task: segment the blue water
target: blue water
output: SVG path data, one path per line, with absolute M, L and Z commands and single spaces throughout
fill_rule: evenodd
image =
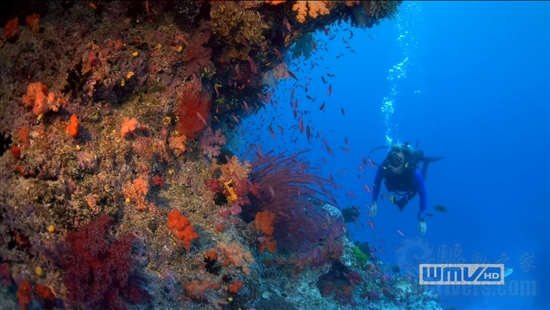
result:
M 243 128 L 249 129 L 272 124 L 277 137 L 253 134 L 248 142 L 257 143 L 259 137 L 264 151 L 273 149 L 277 151 L 311 149 L 306 158 L 319 166 L 324 177 L 331 174 L 343 189 L 333 191 L 341 208 L 356 205 L 364 211 L 357 225 L 349 224 L 354 241 L 367 241 L 382 252 L 377 256 L 386 263 L 415 269 L 421 262 L 444 263 L 502 263 L 515 270 L 500 287 L 475 287 L 433 288 L 441 295 L 441 304 L 444 308 L 471 309 L 550 309 L 549 226 L 549 80 L 549 2 L 405 2 L 397 19 L 366 30 L 353 29 L 353 39 L 347 25 L 332 26 L 330 36 L 319 32 L 316 37 L 318 46 L 326 46 L 329 52 L 319 50 L 308 60 L 293 60 L 298 65 L 292 67 L 299 79 L 298 85 L 305 87 L 309 78 L 308 93 L 316 102 L 307 99 L 304 89 L 297 88 L 294 95 L 299 101 L 299 111 L 311 111 L 302 117 L 305 126 L 310 125 L 313 138 L 308 142 L 305 132 L 299 133 L 289 102 L 293 80 L 281 83 L 273 98 L 280 104 L 244 121 Z M 373 220 L 375 230 L 367 225 L 367 206 L 373 198 L 361 188 L 365 184 L 372 184 L 375 172 L 369 167 L 364 174 L 357 166 L 370 149 L 390 142 L 419 142 L 419 147 L 428 155 L 447 157 L 430 165 L 426 183 L 428 194 L 428 212 L 435 215 L 427 220 L 427 234 L 421 237 L 417 230 L 418 197 L 401 212 L 386 199 L 379 201 L 378 215 Z M 328 153 L 318 135 L 319 132 L 334 152 L 334 156 Z M 436 205 L 446 206 L 448 213 L 440 213 L 432 209 Z M 379 161 L 385 157 L 385 151 L 378 151 L 373 157 Z M 279 124 L 286 129 L 282 136 L 278 129 Z M 332 85 L 332 95 L 327 96 L 328 85 Z M 325 113 L 318 109 L 325 100 Z M 320 65 L 310 70 L 312 60 Z M 323 85 L 321 75 L 330 82 Z M 351 154 L 344 152 L 341 147 L 348 148 Z M 345 194 L 353 191 L 354 199 Z M 334 78 L 327 77 L 326 72 L 334 74 Z M 352 145 L 345 144 L 346 137 Z

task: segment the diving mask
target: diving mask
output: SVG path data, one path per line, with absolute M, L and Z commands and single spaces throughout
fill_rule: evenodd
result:
M 402 166 L 404 162 L 403 158 L 398 155 L 395 153 L 391 153 L 388 158 L 388 163 L 390 167 L 394 168 L 398 168 Z

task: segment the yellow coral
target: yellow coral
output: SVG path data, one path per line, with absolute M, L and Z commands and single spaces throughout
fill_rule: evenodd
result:
M 231 204 L 237 200 L 238 198 L 238 197 L 231 186 L 230 186 L 232 183 L 232 181 L 227 181 L 229 182 L 225 182 L 224 185 L 229 195 L 227 198 L 228 202 Z
M 330 13 L 330 11 L 327 7 L 327 1 L 309 1 L 305 0 L 303 1 L 298 1 L 293 6 L 292 10 L 298 12 L 297 18 L 298 22 L 303 23 L 307 15 L 315 19 L 319 15 L 326 15 Z
M 221 37 L 232 44 L 241 43 L 243 40 L 260 46 L 265 39 L 262 32 L 268 29 L 267 25 L 263 22 L 261 17 L 257 11 L 253 10 L 246 10 L 233 1 L 216 1 L 212 3 L 210 13 L 212 29 L 216 35 Z

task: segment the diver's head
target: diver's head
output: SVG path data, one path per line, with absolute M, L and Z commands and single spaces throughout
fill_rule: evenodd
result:
M 391 170 L 395 174 L 401 174 L 405 169 L 409 160 L 412 155 L 411 152 L 411 148 L 408 143 L 403 144 L 395 144 L 391 146 L 391 150 L 386 160 L 387 165 Z
M 394 152 L 393 151 L 388 155 L 387 162 L 387 163 L 389 167 L 394 174 L 400 174 L 403 172 L 405 163 L 405 155 L 402 151 Z

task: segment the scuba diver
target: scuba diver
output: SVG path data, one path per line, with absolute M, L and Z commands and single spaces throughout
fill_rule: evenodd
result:
M 415 150 L 408 142 L 391 145 L 391 149 L 382 165 L 374 163 L 378 166 L 374 181 L 373 193 L 371 209 L 371 216 L 374 217 L 377 213 L 377 201 L 380 191 L 382 179 L 385 179 L 385 185 L 388 191 L 395 193 L 390 198 L 391 202 L 397 205 L 401 211 L 412 198 L 418 193 L 420 198 L 420 210 L 418 214 L 418 229 L 423 236 L 427 229 L 425 217 L 432 215 L 426 213 L 427 203 L 427 194 L 425 184 L 426 175 L 429 163 L 442 159 L 443 157 L 428 157 L 420 150 Z M 374 149 L 369 153 L 369 160 L 371 152 L 383 148 L 387 146 L 382 146 Z

